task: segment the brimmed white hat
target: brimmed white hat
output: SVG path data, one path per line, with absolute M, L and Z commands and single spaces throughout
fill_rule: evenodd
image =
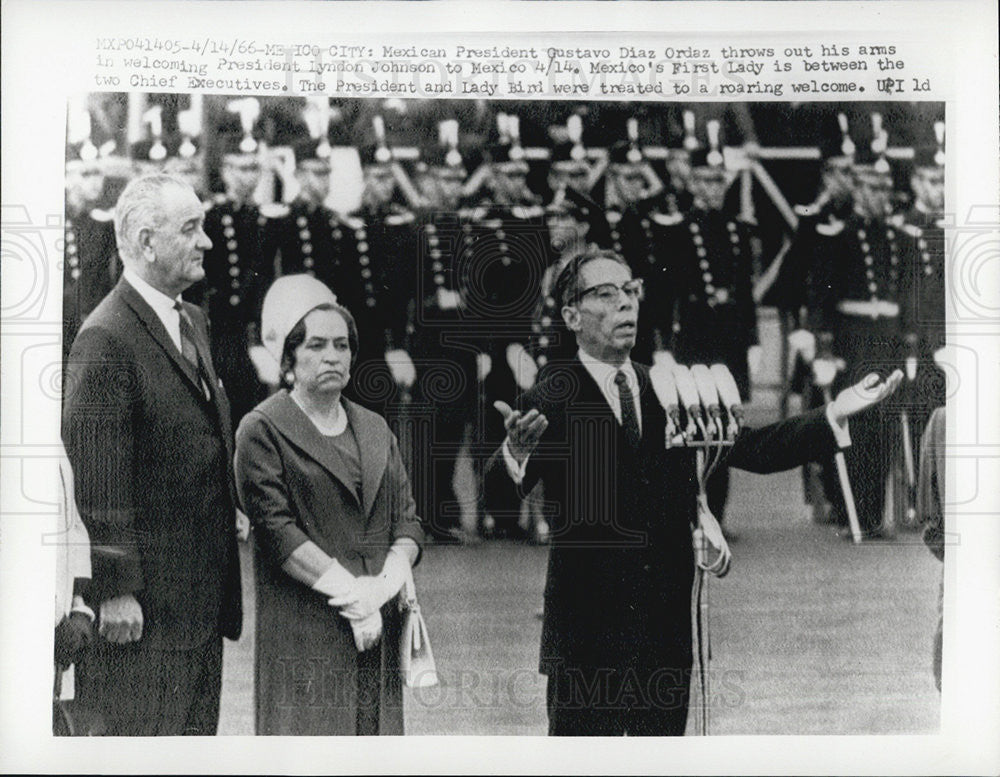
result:
M 325 304 L 337 304 L 337 297 L 324 283 L 307 274 L 294 274 L 281 277 L 272 283 L 264 298 L 261 317 L 261 334 L 263 345 L 276 362 L 280 364 L 286 338 L 297 323 L 316 307 Z

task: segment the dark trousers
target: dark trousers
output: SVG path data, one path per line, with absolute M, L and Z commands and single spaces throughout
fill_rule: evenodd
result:
M 562 668 L 549 675 L 547 687 L 547 707 L 550 736 L 683 736 L 686 728 L 690 689 L 690 669 L 660 668 L 656 669 L 642 668 Z
M 151 650 L 140 641 L 123 645 L 112 644 L 101 638 L 96 640 L 85 659 L 77 664 L 77 696 L 82 704 L 101 713 L 107 725 L 106 736 L 150 736 L 215 735 L 218 727 L 222 671 L 222 637 L 214 637 L 201 646 L 186 650 Z
M 849 426 L 852 445 L 844 451 L 846 466 L 862 531 L 876 530 L 882 526 L 884 507 L 886 478 L 889 472 L 894 449 L 902 443 L 898 400 L 894 398 L 851 418 Z M 831 392 L 834 399 L 839 391 L 860 381 L 867 373 L 876 372 L 884 379 L 892 370 L 904 366 L 896 319 L 869 320 L 860 317 L 840 316 L 837 321 L 833 352 L 845 360 L 848 369 L 838 375 Z M 824 479 L 829 501 L 846 517 L 846 510 L 835 467 L 832 462 L 824 471 Z

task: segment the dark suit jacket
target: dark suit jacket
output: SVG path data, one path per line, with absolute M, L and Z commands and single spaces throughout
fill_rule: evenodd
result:
M 277 392 L 245 416 L 237 432 L 236 474 L 243 507 L 252 520 L 261 552 L 257 554 L 257 734 L 348 735 L 356 732 L 357 712 L 354 682 L 358 655 L 349 623 L 330 607 L 325 598 L 292 578 L 281 567 L 295 549 L 310 539 L 354 575 L 379 574 L 393 541 L 407 535 L 420 545 L 423 537 L 409 483 L 395 439 L 384 419 L 352 402 L 345 402 L 349 422 L 360 449 L 361 499 L 357 495 L 341 458 L 285 390 Z M 398 672 L 400 616 L 395 598 L 382 607 L 384 630 L 380 646 L 381 681 L 380 730 L 382 734 L 403 734 L 402 695 Z
M 665 415 L 650 385 L 648 368 L 636 363 L 643 432 L 638 454 L 628 448 L 624 435 L 600 389 L 578 359 L 553 367 L 547 378 L 519 399 L 521 409 L 539 408 L 550 424 L 529 460 L 523 485 L 517 489 L 498 450 L 489 461 L 484 484 L 487 506 L 491 511 L 516 510 L 518 499 L 543 482 L 545 506 L 552 533 L 546 588 L 540 671 L 548 674 L 558 668 L 688 669 L 692 662 L 690 606 L 694 567 L 691 530 L 696 518 L 697 481 L 694 450 L 665 447 Z M 816 457 L 831 456 L 836 447 L 832 432 L 821 410 L 756 430 L 743 430 L 729 454 L 728 465 L 760 473 L 782 471 Z
M 89 596 L 96 602 L 129 592 L 136 596 L 144 611 L 143 643 L 151 647 L 178 649 L 195 647 L 218 635 L 239 638 L 242 617 L 239 569 L 234 527 L 236 498 L 232 470 L 232 448 L 228 401 L 208 359 L 212 397 L 206 400 L 196 373 L 177 349 L 158 317 L 136 290 L 123 279 L 88 318 L 74 342 L 65 374 L 63 436 L 76 476 L 78 502 L 93 545 L 93 580 Z M 209 353 L 205 319 L 199 308 L 185 303 L 203 354 Z

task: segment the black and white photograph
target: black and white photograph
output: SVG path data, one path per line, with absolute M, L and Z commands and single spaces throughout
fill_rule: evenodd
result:
M 1000 262 L 996 40 L 983 33 L 998 11 L 982 0 L 795 2 L 198 2 L 12 2 L 4 6 L 0 596 L 0 772 L 479 773 L 991 773 L 1000 762 L 996 600 L 1000 590 L 996 398 Z
M 265 98 L 134 93 L 90 93 L 68 107 L 63 428 L 81 519 L 91 538 L 91 575 L 56 639 L 75 663 L 75 704 L 104 735 L 258 734 L 262 735 L 463 734 L 613 735 L 922 733 L 938 727 L 941 474 L 921 440 L 946 391 L 935 356 L 944 346 L 945 109 L 943 103 L 635 103 Z M 415 637 L 404 584 L 415 577 L 424 621 Z

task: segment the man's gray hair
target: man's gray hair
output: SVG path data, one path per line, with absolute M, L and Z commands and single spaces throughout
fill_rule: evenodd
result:
M 178 177 L 161 173 L 155 173 L 136 178 L 129 182 L 118 198 L 114 215 L 115 235 L 119 252 L 123 258 L 137 259 L 137 243 L 139 231 L 144 228 L 156 228 L 162 224 L 162 202 L 161 193 L 168 187 L 176 187 L 193 191 L 187 183 Z

